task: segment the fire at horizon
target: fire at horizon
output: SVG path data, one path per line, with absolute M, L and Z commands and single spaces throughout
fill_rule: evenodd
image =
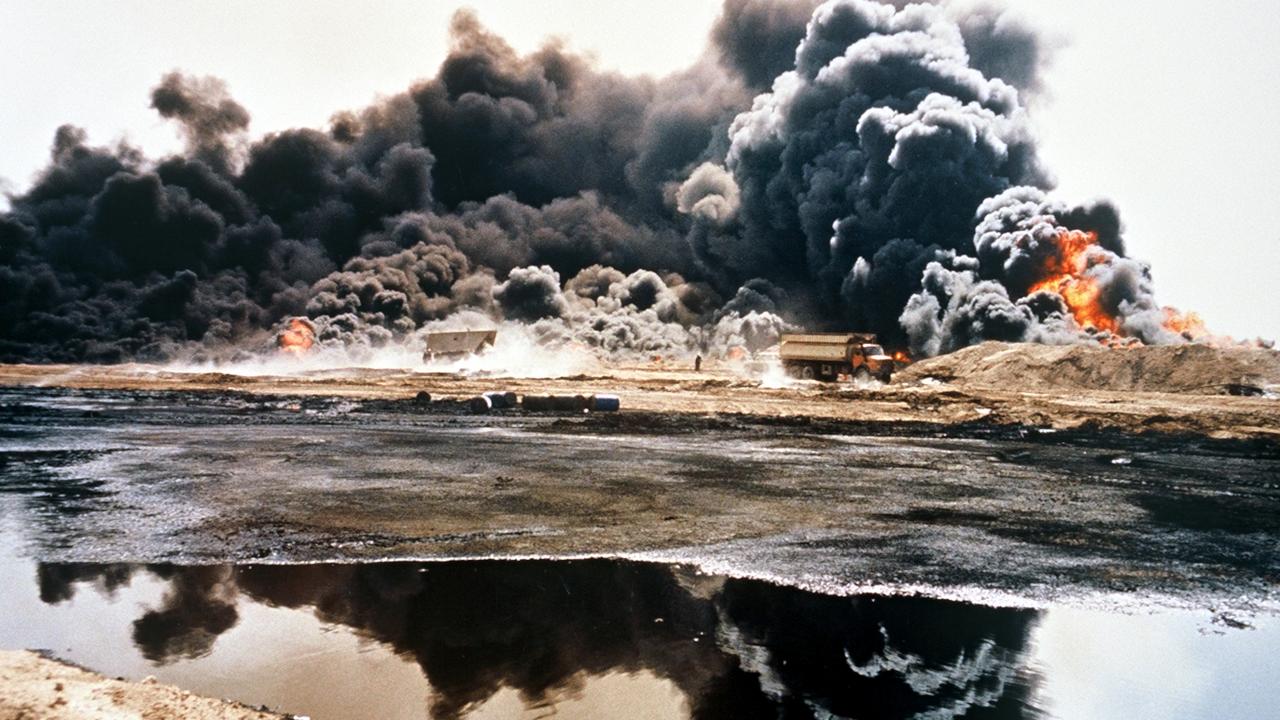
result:
M 281 331 L 277 337 L 277 344 L 281 351 L 289 354 L 300 355 L 310 350 L 315 343 L 315 332 L 313 324 L 305 318 L 295 317 L 290 319 L 285 329 Z
M 1109 333 L 1113 339 L 1103 343 L 1109 346 L 1137 343 L 1141 342 L 1127 334 L 1115 311 L 1105 307 L 1099 282 L 1091 273 L 1092 268 L 1109 262 L 1111 254 L 1099 245 L 1097 232 L 1063 229 L 1057 236 L 1056 252 L 1044 267 L 1044 277 L 1028 289 L 1028 294 L 1043 291 L 1053 292 L 1061 296 L 1079 326 Z M 1208 330 L 1200 316 L 1194 312 L 1182 312 L 1170 306 L 1163 306 L 1163 327 L 1189 341 L 1217 344 L 1236 344 L 1233 338 L 1215 335 Z M 1116 337 L 1125 339 L 1124 343 L 1113 342 Z

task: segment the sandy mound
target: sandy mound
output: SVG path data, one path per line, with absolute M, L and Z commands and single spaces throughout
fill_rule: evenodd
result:
M 946 355 L 918 362 L 894 376 L 895 382 L 916 382 L 930 377 L 947 382 L 997 388 L 1034 390 L 1082 388 L 1100 390 L 1166 392 L 1208 394 L 1253 394 L 1262 390 L 1280 393 L 1280 351 L 1242 347 L 1220 348 L 1194 344 L 1113 349 L 1083 345 L 1057 346 L 1015 343 L 987 342 Z
M 81 720 L 90 719 L 113 720 L 178 720 L 270 720 L 288 717 L 255 711 L 238 704 L 197 696 L 175 687 L 147 681 L 135 683 L 109 679 L 97 674 L 25 651 L 0 651 L 0 720 Z

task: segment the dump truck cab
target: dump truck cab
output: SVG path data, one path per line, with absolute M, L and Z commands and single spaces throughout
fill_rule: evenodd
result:
M 893 358 L 885 352 L 881 345 L 873 343 L 864 343 L 860 346 L 861 352 L 855 354 L 853 364 L 855 377 L 860 369 L 865 368 L 869 376 L 888 382 L 895 367 Z
M 794 377 L 827 381 L 837 381 L 841 375 L 848 375 L 856 379 L 876 379 L 886 383 L 890 380 L 894 367 L 894 361 L 877 342 L 874 334 L 858 333 L 799 333 L 782 335 L 779 347 L 779 356 L 785 370 Z

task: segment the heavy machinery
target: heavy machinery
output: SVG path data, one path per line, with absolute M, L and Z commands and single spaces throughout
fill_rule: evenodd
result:
M 424 361 L 429 362 L 436 360 L 455 360 L 478 352 L 483 348 L 492 346 L 496 339 L 496 330 L 466 330 L 464 331 L 451 331 L 431 332 L 426 334 L 426 348 L 424 354 Z
M 856 379 L 875 379 L 888 383 L 894 368 L 894 361 L 876 341 L 875 334 L 859 333 L 809 333 L 805 334 L 783 334 L 780 339 L 779 357 L 785 370 L 794 377 L 827 381 L 837 381 L 842 374 L 851 376 Z

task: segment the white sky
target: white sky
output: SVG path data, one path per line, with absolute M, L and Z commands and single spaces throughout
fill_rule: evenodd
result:
M 69 121 L 87 129 L 94 144 L 125 137 L 154 155 L 180 147 L 173 128 L 148 109 L 149 91 L 169 69 L 221 77 L 251 114 L 254 135 L 297 125 L 323 126 L 335 110 L 363 107 L 377 95 L 402 91 L 415 79 L 433 74 L 446 49 L 448 19 L 459 4 L 476 8 L 482 21 L 521 50 L 534 49 L 546 35 L 564 36 L 572 47 L 593 53 L 603 67 L 660 75 L 695 62 L 719 7 L 718 0 L 646 0 L 625 5 L 597 0 L 418 0 L 275 2 L 252 0 L 184 1 L 0 0 L 0 175 L 10 191 L 24 189 L 44 161 L 56 126 Z M 1129 254 L 1151 262 L 1159 301 L 1200 312 L 1216 332 L 1280 339 L 1280 314 L 1275 300 L 1280 269 L 1280 93 L 1280 11 L 1272 0 L 1139 0 L 1010 0 L 1026 18 L 1067 41 L 1048 77 L 1052 98 L 1034 110 L 1045 153 L 1068 200 L 1106 196 L 1118 202 L 1126 222 Z

